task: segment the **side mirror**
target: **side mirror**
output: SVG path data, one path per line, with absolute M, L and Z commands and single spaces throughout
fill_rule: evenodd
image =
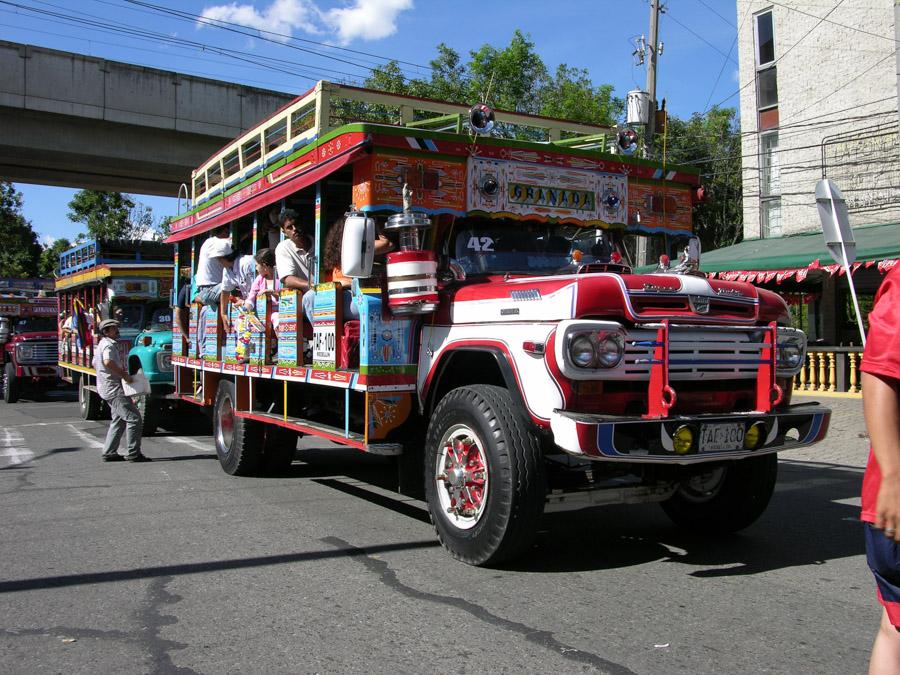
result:
M 375 234 L 375 223 L 373 219 L 360 212 L 352 211 L 346 214 L 342 240 L 341 270 L 345 276 L 362 278 L 371 276 L 374 258 Z
M 687 256 L 687 262 L 692 269 L 699 269 L 701 253 L 701 243 L 698 237 L 693 237 L 688 241 L 688 245 L 686 250 Z

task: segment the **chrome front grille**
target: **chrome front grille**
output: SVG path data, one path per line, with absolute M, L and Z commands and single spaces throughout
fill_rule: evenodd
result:
M 758 331 L 708 331 L 701 329 L 673 329 L 669 332 L 669 380 L 707 379 L 732 379 L 755 378 L 760 365 L 760 354 L 764 344 Z M 644 380 L 649 378 L 656 346 L 657 331 L 650 329 L 633 329 L 627 333 L 625 357 L 619 367 L 613 370 L 623 379 L 633 379 Z
M 33 353 L 27 358 L 24 357 L 17 360 L 22 364 L 56 364 L 58 359 L 58 350 L 56 341 L 49 342 L 47 341 L 27 341 L 19 344 L 29 347 Z

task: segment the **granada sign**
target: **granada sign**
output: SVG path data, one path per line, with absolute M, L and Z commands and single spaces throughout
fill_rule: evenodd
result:
M 509 202 L 522 205 L 550 207 L 578 211 L 595 211 L 595 192 L 587 190 L 575 190 L 536 186 L 519 183 L 509 183 L 508 188 L 508 196 Z

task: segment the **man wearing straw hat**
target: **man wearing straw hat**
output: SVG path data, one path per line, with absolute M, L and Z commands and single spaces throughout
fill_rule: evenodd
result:
M 94 357 L 98 392 L 101 398 L 107 402 L 112 412 L 112 419 L 104 444 L 102 457 L 104 461 L 119 461 L 144 462 L 152 461 L 141 453 L 142 418 L 135 404 L 125 395 L 122 382 L 130 383 L 132 379 L 124 366 L 122 355 L 118 345 L 120 323 L 114 319 L 105 319 L 98 324 L 101 338 Z M 124 457 L 117 451 L 124 431 L 126 438 L 127 455 Z

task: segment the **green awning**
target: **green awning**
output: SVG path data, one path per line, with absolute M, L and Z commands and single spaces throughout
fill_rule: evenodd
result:
M 703 251 L 701 258 L 701 270 L 706 273 L 741 271 L 778 271 L 791 269 L 824 267 L 834 264 L 820 231 L 816 231 L 776 238 L 747 240 L 735 245 L 711 251 Z M 866 262 L 900 258 L 900 221 L 884 224 L 861 226 L 853 229 L 856 245 L 856 262 Z

